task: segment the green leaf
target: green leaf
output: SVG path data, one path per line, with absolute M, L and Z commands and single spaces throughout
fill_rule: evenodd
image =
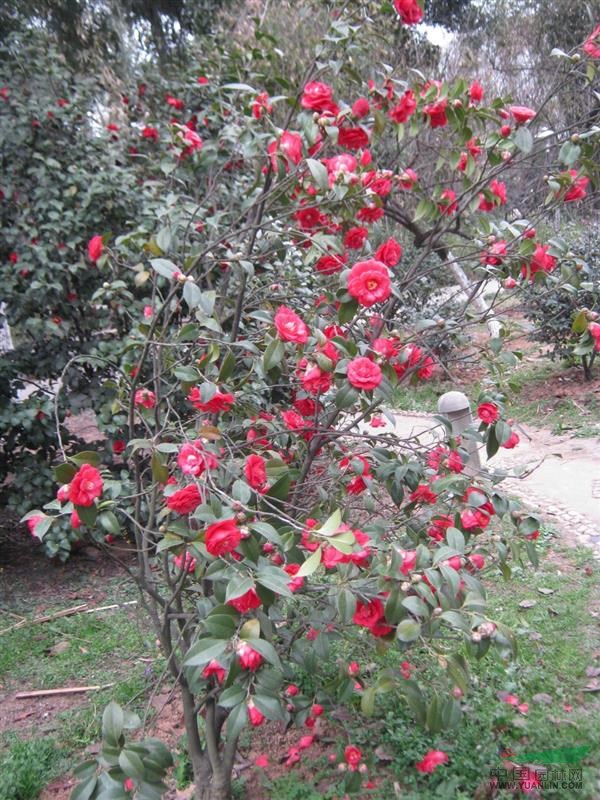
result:
M 291 579 L 289 575 L 284 570 L 274 566 L 263 566 L 256 572 L 256 582 L 279 595 L 289 597 L 293 594 L 287 585 Z
M 533 148 L 533 137 L 529 128 L 523 126 L 519 126 L 512 137 L 515 144 L 519 150 L 525 154 L 527 154 L 531 152 Z
M 355 298 L 350 301 L 340 304 L 338 311 L 338 319 L 341 324 L 345 324 L 351 322 L 354 318 L 358 309 L 358 302 Z
M 239 635 L 240 639 L 251 641 L 257 640 L 260 636 L 260 624 L 258 619 L 251 619 L 246 621 L 240 630 Z
M 267 497 L 274 498 L 280 500 L 286 500 L 288 496 L 291 483 L 291 476 L 288 472 L 280 477 L 271 487 L 266 494 Z
M 311 555 L 311 556 L 304 561 L 296 574 L 296 577 L 305 577 L 311 575 L 316 571 L 320 564 L 322 551 L 321 547 L 318 547 Z
M 287 718 L 280 701 L 275 697 L 257 693 L 252 698 L 256 706 L 265 716 L 268 719 L 276 721 L 286 722 Z
M 124 718 L 123 711 L 119 705 L 115 702 L 111 701 L 104 710 L 102 720 L 102 736 L 110 745 L 117 746 L 123 731 Z
M 145 770 L 143 761 L 137 753 L 129 749 L 123 749 L 119 756 L 119 765 L 126 775 L 137 780 L 143 780 L 145 777 Z
M 202 293 L 197 284 L 192 281 L 186 281 L 183 286 L 182 296 L 187 305 L 190 312 L 194 310 L 201 302 Z
M 246 696 L 246 689 L 243 687 L 236 684 L 229 687 L 223 691 L 218 700 L 218 705 L 219 705 L 225 708 L 231 708 L 242 702 Z
M 349 382 L 345 382 L 337 391 L 335 394 L 334 401 L 337 408 L 342 409 L 352 406 L 356 403 L 359 397 L 359 393 Z
M 348 588 L 343 588 L 339 590 L 336 599 L 337 611 L 343 624 L 349 624 L 355 612 L 357 603 L 355 595 Z
M 511 437 L 512 431 L 510 427 L 507 423 L 502 420 L 498 420 L 494 425 L 494 431 L 497 442 L 501 447 Z
M 151 469 L 153 480 L 157 482 L 165 485 L 169 477 L 169 470 L 167 466 L 163 464 L 160 454 L 156 452 L 154 452 L 151 459 Z
M 229 581 L 227 587 L 225 601 L 226 603 L 243 595 L 255 586 L 252 578 L 240 575 L 237 575 Z
M 59 484 L 65 484 L 70 483 L 77 471 L 74 465 L 66 462 L 53 467 L 53 473 L 56 480 Z
M 85 464 L 88 464 L 97 467 L 101 465 L 101 458 L 99 454 L 93 451 L 83 451 L 73 456 L 69 456 L 69 460 L 79 467 Z
M 362 694 L 361 701 L 361 710 L 364 715 L 369 717 L 373 715 L 375 708 L 375 703 L 376 691 L 375 687 L 369 687 L 364 689 Z
M 421 627 L 419 623 L 413 620 L 408 619 L 404 619 L 397 625 L 396 635 L 399 640 L 405 642 L 412 642 L 419 638 L 421 631 Z
M 409 611 L 413 615 L 421 617 L 429 617 L 430 613 L 427 604 L 419 598 L 413 595 L 407 597 L 402 601 L 401 605 Z
M 89 506 L 82 506 L 74 505 L 75 509 L 82 522 L 86 525 L 90 527 L 94 526 L 96 522 L 97 513 L 97 509 L 95 505 Z
M 307 158 L 306 163 L 317 186 L 324 191 L 329 191 L 329 178 L 327 168 L 318 160 Z
M 462 554 L 464 552 L 465 544 L 464 534 L 458 529 L 453 527 L 447 528 L 446 537 L 446 541 L 451 548 Z
M 581 152 L 581 147 L 577 145 L 569 140 L 567 140 L 562 145 L 559 152 L 559 158 L 561 162 L 565 164 L 565 166 L 570 167 L 579 159 Z
M 228 351 L 223 359 L 218 376 L 218 380 L 219 384 L 220 384 L 227 380 L 231 375 L 234 371 L 236 366 L 236 359 L 232 351 Z
M 582 334 L 586 332 L 588 327 L 588 322 L 586 312 L 582 310 L 575 317 L 573 321 L 571 329 L 573 333 L 578 334 Z
M 90 800 L 96 788 L 98 781 L 95 771 L 96 764 L 94 761 L 94 774 L 77 784 L 70 795 L 70 800 Z
M 121 531 L 121 527 L 115 514 L 111 511 L 103 511 L 98 516 L 98 522 L 100 526 L 110 534 L 119 535 Z
M 174 273 L 175 273 L 181 270 L 171 261 L 163 258 L 156 258 L 151 260 L 151 265 L 156 273 L 172 281 Z
M 204 666 L 213 659 L 218 659 L 223 653 L 229 643 L 229 640 L 216 639 L 212 638 L 204 638 L 197 641 L 189 650 L 182 664 L 187 667 L 193 667 Z
M 285 353 L 285 348 L 282 341 L 276 338 L 273 338 L 267 347 L 263 356 L 263 367 L 266 372 L 268 372 L 274 367 L 278 365 L 283 360 Z
M 279 669 L 283 669 L 279 657 L 272 644 L 264 639 L 253 639 L 251 643 L 251 647 L 262 655 L 265 660 Z
M 246 704 L 245 701 L 233 707 L 227 718 L 226 729 L 226 733 L 227 741 L 235 741 L 248 721 L 248 717 Z
M 336 509 L 329 517 L 322 526 L 314 530 L 314 533 L 328 537 L 334 535 L 338 530 L 342 521 L 342 517 L 340 509 Z

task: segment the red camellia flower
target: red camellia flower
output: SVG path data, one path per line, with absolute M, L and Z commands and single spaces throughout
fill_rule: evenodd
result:
M 349 770 L 353 771 L 357 770 L 362 759 L 362 754 L 361 750 L 357 747 L 352 745 L 348 745 L 344 751 L 344 760 L 348 766 Z
M 321 256 L 315 264 L 315 269 L 323 275 L 331 275 L 340 271 L 346 263 L 349 257 L 345 254 L 339 255 L 335 254 L 326 254 Z
M 218 465 L 218 461 L 215 455 L 205 449 L 201 440 L 197 440 L 192 443 L 185 443 L 180 449 L 177 461 L 179 467 L 184 474 L 189 474 L 198 477 L 207 469 L 215 469 Z
M 265 717 L 255 705 L 253 701 L 249 700 L 247 704 L 247 710 L 249 719 L 252 726 L 256 727 L 261 725 L 264 721 Z
M 261 654 L 256 651 L 246 642 L 240 642 L 237 648 L 237 654 L 240 665 L 243 669 L 254 672 L 260 667 L 263 661 Z
M 84 464 L 80 468 L 71 481 L 69 492 L 69 499 L 77 506 L 89 507 L 93 505 L 94 499 L 98 498 L 102 494 L 103 486 L 103 480 L 98 470 L 94 467 L 88 464 Z
M 167 94 L 165 99 L 166 99 L 167 104 L 177 110 L 183 110 L 185 106 L 184 100 L 176 98 L 169 94 Z
M 491 181 L 491 182 L 488 188 L 493 197 L 492 199 L 488 200 L 484 194 L 480 194 L 479 210 L 487 212 L 494 210 L 498 206 L 506 204 L 507 200 L 505 183 L 499 181 L 495 179 Z
M 421 484 L 410 494 L 410 502 L 423 503 L 432 504 L 436 502 L 437 498 L 435 494 L 427 484 Z
M 396 266 L 402 257 L 402 247 L 395 239 L 391 238 L 379 246 L 374 255 L 375 259 L 390 267 Z
M 270 114 L 272 111 L 272 106 L 269 102 L 269 96 L 267 92 L 263 92 L 258 94 L 251 108 L 252 116 L 256 119 L 261 119 L 264 114 Z
M 227 605 L 231 606 L 241 613 L 245 613 L 250 610 L 260 607 L 262 603 L 260 598 L 253 587 L 244 594 L 238 597 L 227 601 Z
M 391 293 L 391 284 L 388 269 L 384 263 L 374 259 L 370 259 L 366 261 L 359 262 L 353 266 L 349 273 L 347 281 L 348 292 L 363 306 L 370 307 L 377 303 L 388 299 Z
M 448 121 L 446 114 L 446 111 L 448 103 L 447 98 L 440 98 L 434 102 L 426 105 L 423 109 L 423 114 L 427 117 L 431 128 L 443 127 L 447 125 Z
M 102 254 L 104 245 L 103 244 L 103 240 L 101 235 L 94 235 L 89 241 L 87 247 L 88 256 L 91 261 L 95 263 L 99 259 Z
M 325 371 L 316 365 L 311 365 L 307 363 L 306 368 L 301 374 L 300 377 L 303 388 L 308 394 L 316 395 L 321 393 L 325 393 L 331 388 L 332 380 L 331 373 Z
M 513 118 L 517 124 L 524 124 L 530 120 L 535 117 L 537 112 L 530 108 L 529 107 L 512 105 L 514 106 L 509 106 L 509 111 Z
M 339 129 L 338 140 L 338 145 L 341 147 L 345 147 L 351 150 L 356 150 L 367 147 L 369 143 L 369 136 L 363 128 L 359 127 L 347 127 Z
M 356 100 L 352 106 L 352 114 L 355 118 L 359 119 L 363 118 L 369 114 L 370 108 L 368 99 L 364 97 L 361 97 Z
M 368 237 L 368 231 L 366 227 L 357 226 L 349 229 L 344 236 L 344 245 L 351 249 L 361 249 Z
M 124 440 L 118 439 L 120 440 L 115 440 L 112 444 L 112 448 L 114 455 L 118 455 L 122 454 L 125 450 L 127 445 Z
M 448 756 L 445 752 L 438 750 L 429 750 L 422 760 L 415 765 L 418 771 L 424 773 L 433 773 L 437 767 L 448 762 Z
M 215 676 L 218 682 L 222 683 L 225 677 L 226 671 L 225 669 L 217 660 L 213 659 L 207 664 L 202 673 L 202 676 L 206 679 L 210 678 L 211 676 Z
M 480 404 L 477 410 L 478 417 L 486 424 L 491 424 L 495 422 L 499 419 L 500 413 L 499 408 L 493 403 L 489 402 L 485 402 Z
M 173 558 L 174 565 L 180 570 L 189 573 L 194 572 L 196 567 L 197 561 L 190 553 L 186 551 L 185 553 L 178 555 Z
M 267 151 L 270 157 L 273 170 L 277 172 L 277 151 L 286 158 L 286 172 L 289 168 L 289 162 L 296 165 L 302 160 L 302 139 L 299 134 L 288 131 L 283 131 L 279 140 L 275 140 L 269 144 Z
M 206 528 L 205 535 L 205 545 L 208 552 L 214 556 L 220 556 L 230 552 L 238 546 L 241 540 L 241 532 L 237 526 L 235 518 L 230 518 L 213 523 Z
M 556 266 L 556 258 L 552 256 L 548 253 L 549 245 L 544 245 L 538 244 L 535 250 L 529 265 L 523 264 L 520 271 L 524 277 L 527 273 L 528 268 L 531 281 L 537 272 L 544 272 L 548 273 L 554 270 Z
M 596 59 L 600 59 L 600 26 L 599 24 L 587 38 L 583 46 L 583 50 L 591 57 Z
M 438 208 L 441 214 L 446 215 L 450 215 L 454 213 L 457 208 L 456 195 L 454 191 L 448 188 L 442 191 L 440 195 L 440 199 L 438 203 Z
M 18 263 L 19 259 L 19 255 L 15 252 L 11 252 L 8 257 L 10 263 L 14 264 Z
M 398 104 L 391 108 L 388 113 L 393 122 L 400 124 L 407 122 L 409 118 L 413 115 L 417 107 L 417 103 L 413 91 L 409 89 L 402 96 Z
M 359 626 L 368 628 L 374 636 L 384 636 L 394 630 L 390 626 L 381 621 L 385 619 L 383 603 L 377 597 L 367 603 L 357 602 L 356 610 L 353 616 L 353 623 Z
M 319 112 L 326 112 L 336 116 L 339 112 L 339 108 L 333 100 L 332 93 L 332 88 L 327 84 L 316 81 L 311 81 L 304 88 L 302 97 L 300 102 L 303 108 Z
M 145 388 L 142 388 L 135 391 L 134 400 L 135 405 L 144 407 L 148 409 L 154 408 L 156 404 L 156 396 L 154 392 Z
M 469 99 L 473 104 L 477 104 L 481 102 L 483 98 L 484 92 L 482 85 L 476 80 L 472 82 L 469 88 Z
M 193 404 L 196 409 L 203 412 L 215 413 L 228 411 L 234 403 L 235 399 L 233 395 L 229 393 L 223 393 L 217 390 L 209 400 L 205 402 L 202 401 L 200 388 L 193 387 L 186 399 Z
M 571 179 L 571 185 L 568 189 L 563 198 L 563 202 L 574 202 L 585 198 L 587 194 L 586 189 L 590 179 L 585 176 L 578 174 L 577 170 L 572 169 L 568 171 Z M 559 196 L 560 192 L 556 194 Z
M 365 357 L 357 357 L 349 362 L 347 369 L 347 374 L 348 380 L 352 386 L 360 390 L 370 391 L 376 388 L 381 383 L 382 377 L 382 371 L 378 364 Z
M 411 190 L 418 182 L 418 174 L 413 170 L 407 167 L 407 169 L 398 174 L 397 178 L 400 189 L 405 190 Z
M 198 488 L 195 484 L 191 484 L 175 492 L 168 497 L 166 505 L 171 510 L 179 514 L 187 514 L 192 512 L 202 503 L 202 497 Z
M 309 335 L 309 329 L 302 319 L 291 309 L 281 305 L 275 315 L 274 322 L 278 335 L 282 340 L 302 344 L 307 342 Z
M 266 463 L 264 459 L 260 455 L 254 454 L 250 454 L 247 459 L 244 466 L 244 474 L 249 485 L 254 489 L 259 491 L 263 489 L 267 482 Z
M 159 140 L 159 133 L 156 127 L 150 126 L 146 126 L 141 130 L 141 135 L 143 138 L 151 140 L 155 142 Z
M 423 10 L 417 2 L 416 0 L 394 0 L 394 7 L 400 17 L 402 22 L 407 25 L 412 25 L 417 24 L 423 19 Z

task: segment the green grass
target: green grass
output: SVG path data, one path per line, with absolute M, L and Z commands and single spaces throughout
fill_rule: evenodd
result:
M 63 768 L 67 769 L 79 761 L 81 752 L 99 737 L 102 712 L 109 701 L 114 699 L 123 706 L 140 711 L 144 708 L 144 701 L 155 680 L 162 673 L 163 663 L 142 609 L 133 606 L 94 614 L 79 614 L 54 620 L 48 623 L 26 626 L 3 635 L 0 641 L 0 682 L 6 691 L 55 688 L 78 685 L 112 685 L 100 691 L 89 692 L 75 708 L 59 713 L 53 723 L 53 739 L 44 738 L 27 741 L 27 745 L 44 747 L 53 740 L 63 757 Z M 108 581 L 102 588 L 106 595 L 98 606 L 135 599 L 127 582 L 121 578 Z M 64 601 L 58 588 L 56 597 L 49 597 L 43 613 L 48 614 L 79 603 Z M 0 743 L 0 761 L 11 753 L 12 739 L 5 737 Z M 0 629 L 14 624 L 14 618 L 0 613 Z M 69 647 L 53 656 L 52 649 L 58 644 Z M 12 795 L 0 792 L 0 800 L 12 800 Z M 23 729 L 23 735 L 30 735 L 34 732 Z M 140 657 L 149 658 L 153 661 L 141 661 Z
M 64 754 L 54 741 L 49 738 L 25 741 L 15 737 L 9 737 L 5 751 L 0 753 L 0 800 L 35 800 L 44 786 L 53 778 L 59 775 L 66 765 Z

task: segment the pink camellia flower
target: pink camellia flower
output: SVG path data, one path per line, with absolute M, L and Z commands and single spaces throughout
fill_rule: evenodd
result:
M 218 465 L 217 457 L 209 451 L 205 450 L 201 440 L 197 440 L 192 443 L 185 443 L 180 449 L 177 460 L 178 465 L 182 472 L 197 477 L 203 474 L 205 470 L 215 469 Z
M 313 81 L 306 84 L 304 88 L 300 103 L 303 108 L 319 112 L 325 112 L 336 116 L 339 112 L 339 108 L 333 100 L 333 89 L 327 84 L 317 81 Z
M 409 550 L 407 551 L 401 550 L 400 553 L 402 557 L 402 563 L 400 567 L 400 571 L 403 575 L 407 576 L 415 569 L 417 561 L 417 550 Z
M 171 510 L 179 514 L 187 514 L 193 512 L 202 502 L 202 497 L 198 488 L 195 484 L 191 484 L 175 492 L 168 497 L 166 505 Z
M 132 778 L 126 778 L 123 783 L 123 787 L 125 792 L 130 793 L 128 792 L 132 792 L 135 787 L 135 786 L 134 782 Z
M 75 530 L 80 529 L 82 522 L 77 511 L 73 510 L 71 514 L 70 519 L 71 527 Z
M 103 480 L 98 470 L 90 464 L 83 464 L 73 478 L 70 484 L 69 495 L 69 499 L 77 506 L 89 507 L 93 505 L 95 499 L 101 496 L 103 489 Z
M 260 598 L 252 586 L 249 590 L 239 597 L 227 601 L 227 605 L 231 606 L 241 613 L 246 613 L 246 612 L 261 606 L 262 602 Z
M 600 25 L 598 25 L 587 38 L 583 46 L 583 50 L 591 57 L 596 59 L 600 59 Z
M 350 677 L 355 677 L 360 674 L 361 668 L 358 662 L 352 660 L 348 666 L 347 672 Z
M 261 725 L 264 721 L 265 717 L 255 705 L 252 699 L 250 699 L 247 704 L 247 709 L 248 715 L 250 722 L 253 727 L 257 727 Z
M 381 383 L 383 375 L 381 369 L 378 364 L 365 357 L 357 357 L 349 362 L 347 369 L 347 375 L 349 383 L 354 387 L 360 390 L 369 391 L 373 390 Z
M 356 126 L 351 127 L 343 127 L 339 128 L 338 141 L 338 145 L 352 150 L 357 150 L 366 148 L 369 144 L 369 135 L 363 128 Z
M 285 693 L 287 696 L 291 697 L 295 696 L 299 694 L 299 690 L 298 686 L 294 684 L 291 684 L 286 688 Z
M 148 409 L 154 408 L 156 404 L 156 396 L 154 392 L 146 388 L 142 388 L 135 391 L 134 402 L 136 406 L 141 406 Z
M 306 368 L 300 377 L 303 388 L 308 394 L 316 395 L 320 393 L 325 393 L 330 389 L 332 382 L 332 378 L 331 373 L 325 371 L 316 365 L 311 365 L 307 363 Z M 306 362 L 306 358 L 301 360 Z
M 208 552 L 215 557 L 226 554 L 234 550 L 239 544 L 241 540 L 241 532 L 237 526 L 235 518 L 229 518 L 213 523 L 206 528 L 205 535 L 205 545 Z
M 433 773 L 437 767 L 448 762 L 448 756 L 444 751 L 436 750 L 429 750 L 422 760 L 415 765 L 417 770 L 422 773 Z
M 99 259 L 102 254 L 104 248 L 103 239 L 101 235 L 94 235 L 89 241 L 87 247 L 88 256 L 90 260 L 95 263 Z
M 165 98 L 168 105 L 169 105 L 176 110 L 183 110 L 185 106 L 184 101 L 173 96 L 168 93 Z
M 413 115 L 417 107 L 417 103 L 413 91 L 409 89 L 403 95 L 400 99 L 399 103 L 390 109 L 388 114 L 392 121 L 398 124 L 404 124 Z
M 529 107 L 513 105 L 514 106 L 509 106 L 509 111 L 513 118 L 517 124 L 524 124 L 535 117 L 537 112 L 530 108 Z
M 396 266 L 402 257 L 402 246 L 393 238 L 391 238 L 379 246 L 374 255 L 375 259 L 381 262 L 390 268 Z
M 177 555 L 173 557 L 173 562 L 177 569 L 189 573 L 194 572 L 197 563 L 197 559 L 192 556 L 189 552 L 185 551 L 183 554 Z
M 202 75 L 197 78 L 197 83 L 202 86 L 204 86 L 208 85 L 209 81 L 209 80 L 206 76 Z
M 263 661 L 262 655 L 255 650 L 246 642 L 242 641 L 238 645 L 236 650 L 239 662 L 242 669 L 254 672 L 259 669 Z
M 279 338 L 285 341 L 303 344 L 308 341 L 309 333 L 309 329 L 302 319 L 291 309 L 286 306 L 281 305 L 275 315 L 274 322 Z
M 323 714 L 324 710 L 324 708 L 321 704 L 315 703 L 311 706 L 311 710 L 310 712 L 311 716 L 315 717 L 319 717 Z
M 497 266 L 501 264 L 507 252 L 507 242 L 503 240 L 499 240 L 491 245 L 488 251 L 482 253 L 480 259 L 481 263 L 493 266 Z M 508 289 L 512 287 L 504 287 Z
M 310 748 L 313 744 L 315 740 L 315 734 L 311 735 L 305 735 L 300 738 L 298 742 L 298 748 L 301 750 Z
M 269 766 L 269 760 L 267 755 L 265 754 L 260 754 L 256 759 L 254 763 L 256 767 L 264 768 L 268 766 Z
M 486 424 L 491 424 L 495 422 L 499 419 L 500 413 L 498 406 L 493 403 L 485 402 L 480 404 L 477 410 L 478 417 Z
M 362 759 L 362 751 L 357 747 L 352 745 L 348 745 L 344 751 L 344 760 L 348 766 L 349 770 L 353 771 L 357 770 Z
M 480 103 L 483 99 L 484 91 L 483 86 L 476 80 L 471 83 L 469 90 L 469 98 L 471 103 L 476 104 Z
M 405 190 L 410 190 L 417 184 L 419 179 L 417 173 L 413 170 L 408 168 L 399 173 L 397 177 L 400 189 Z
M 60 486 L 57 492 L 56 497 L 59 502 L 62 503 L 68 502 L 70 498 L 70 484 L 65 484 Z
M 349 272 L 347 280 L 348 293 L 357 300 L 361 306 L 370 307 L 377 303 L 388 299 L 392 290 L 388 269 L 384 263 L 374 259 L 370 259 L 355 264 Z
M 479 570 L 484 568 L 485 562 L 483 555 L 475 553 L 470 556 L 469 560 L 472 565 Z
M 423 17 L 423 10 L 416 0 L 394 0 L 394 7 L 402 22 L 407 25 L 414 25 L 420 23 Z
M 206 680 L 212 676 L 216 677 L 217 681 L 221 684 L 223 682 L 226 674 L 226 670 L 217 660 L 213 659 L 207 664 L 202 673 L 202 675 Z

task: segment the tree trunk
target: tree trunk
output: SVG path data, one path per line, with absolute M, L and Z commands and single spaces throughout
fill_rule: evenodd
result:
M 499 338 L 501 326 L 490 307 L 482 295 L 477 293 L 470 302 L 474 308 L 486 317 L 486 322 L 491 338 Z M 469 278 L 460 265 L 454 261 L 452 254 L 448 253 L 447 265 L 454 276 L 458 284 L 465 293 L 469 297 L 473 289 Z

